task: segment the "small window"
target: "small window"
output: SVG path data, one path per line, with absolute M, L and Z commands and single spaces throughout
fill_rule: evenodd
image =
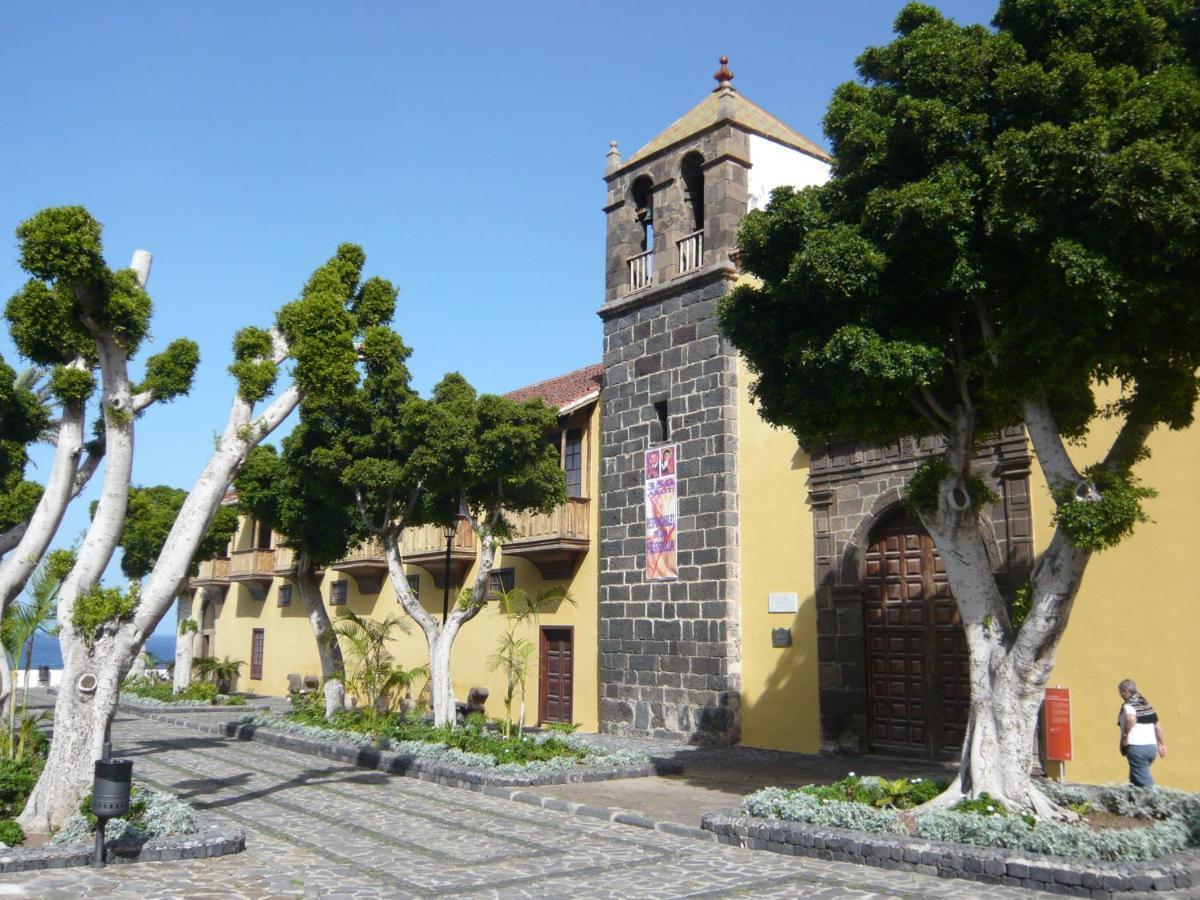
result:
M 280 607 L 287 607 L 291 605 L 292 599 L 292 586 L 288 584 L 279 585 L 277 605 Z
M 418 574 L 411 574 L 407 576 L 407 582 L 411 592 L 414 597 L 419 597 L 419 588 L 420 580 Z
M 336 606 L 345 605 L 347 601 L 347 589 L 348 582 L 344 580 L 332 582 L 330 594 L 330 605 Z
M 583 440 L 583 430 L 575 429 L 567 432 L 566 437 L 564 459 L 564 467 L 567 493 L 568 497 L 577 498 L 582 496 Z
M 262 680 L 263 674 L 263 662 L 264 652 L 265 630 L 260 628 L 252 629 L 251 667 L 250 676 L 251 680 Z
M 512 568 L 504 568 L 502 569 L 494 569 L 490 574 L 488 600 L 498 599 L 499 594 L 513 590 L 515 586 L 515 570 Z
M 660 443 L 670 441 L 669 414 L 667 399 L 653 403 L 658 427 L 656 438 L 652 443 Z

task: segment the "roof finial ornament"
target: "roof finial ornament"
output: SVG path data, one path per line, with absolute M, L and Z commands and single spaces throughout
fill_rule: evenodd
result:
M 621 155 L 619 150 L 617 140 L 610 141 L 610 147 L 606 156 L 606 173 L 614 171 L 620 167 L 621 159 Z
M 734 79 L 734 74 L 728 67 L 728 57 L 723 55 L 719 58 L 720 68 L 712 77 L 719 83 L 714 92 L 725 90 L 734 90 L 730 82 Z

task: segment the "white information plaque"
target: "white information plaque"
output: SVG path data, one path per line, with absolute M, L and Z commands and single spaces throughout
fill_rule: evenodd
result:
M 770 593 L 768 596 L 768 613 L 796 613 L 798 610 L 798 597 L 797 593 L 792 592 L 790 593 Z

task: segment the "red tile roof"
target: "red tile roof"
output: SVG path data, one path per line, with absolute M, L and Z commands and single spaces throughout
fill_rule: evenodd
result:
M 594 364 L 566 374 L 506 393 L 505 397 L 519 402 L 531 399 L 541 399 L 549 405 L 561 409 L 597 391 L 601 388 L 604 371 L 604 365 Z

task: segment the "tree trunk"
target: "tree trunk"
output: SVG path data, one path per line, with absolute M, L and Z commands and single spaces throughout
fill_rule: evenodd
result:
M 969 652 L 971 703 L 958 778 L 946 791 L 927 806 L 948 806 L 964 796 L 975 797 L 985 793 L 1011 808 L 1061 818 L 1072 818 L 1073 814 L 1050 801 L 1031 780 L 1037 712 L 1090 554 L 1073 546 L 1061 532 L 1056 533 L 1030 576 L 1031 608 L 1020 628 L 1013 628 L 1005 598 L 999 592 L 963 476 L 968 471 L 973 434 L 968 422 L 949 438 L 947 457 L 953 473 L 940 484 L 938 509 L 920 514 L 937 548 L 958 607 Z M 1031 428 L 1039 460 L 1052 484 L 1070 481 L 1061 468 L 1069 463 L 1060 443 L 1043 451 L 1044 436 L 1051 431 L 1057 439 L 1057 429 L 1042 422 Z
M 173 690 L 177 693 L 183 691 L 191 682 L 195 640 L 196 633 L 192 631 L 176 632 L 175 663 L 173 673 Z
M 325 703 L 325 718 L 331 720 L 335 713 L 344 708 L 345 692 L 344 684 L 345 676 L 344 658 L 339 643 L 331 634 L 332 625 L 314 573 L 314 568 L 308 553 L 302 550 L 297 553 L 296 569 L 294 573 L 297 584 L 317 646 L 320 663 Z
M 133 660 L 128 652 L 122 652 L 112 635 L 107 635 L 96 642 L 92 651 L 68 628 L 64 628 L 60 636 L 64 668 L 54 712 L 54 737 L 42 775 L 30 796 L 18 821 L 26 832 L 45 833 L 63 826 L 68 818 L 78 810 L 80 799 L 91 787 L 94 761 L 100 758 L 118 702 L 121 683 Z M 87 673 L 96 677 L 95 690 L 90 692 L 80 690 L 80 679 Z
M 450 660 L 453 642 L 457 633 L 457 627 L 450 629 L 448 621 L 447 629 L 437 628 L 431 633 L 426 630 L 426 635 L 429 645 L 431 702 L 435 726 L 447 725 L 454 726 L 458 720 L 451 673 Z
M 404 609 L 419 625 L 426 637 L 429 653 L 429 682 L 435 726 L 448 725 L 452 727 L 456 724 L 456 711 L 450 665 L 452 645 L 461 626 L 475 617 L 484 605 L 497 545 L 487 521 L 481 526 L 471 521 L 479 540 L 478 563 L 470 597 L 466 605 L 455 605 L 444 625 L 422 606 L 409 587 L 400 552 L 398 538 L 402 524 L 386 529 L 381 536 L 393 588 Z M 497 510 L 492 513 L 493 518 L 499 514 Z

